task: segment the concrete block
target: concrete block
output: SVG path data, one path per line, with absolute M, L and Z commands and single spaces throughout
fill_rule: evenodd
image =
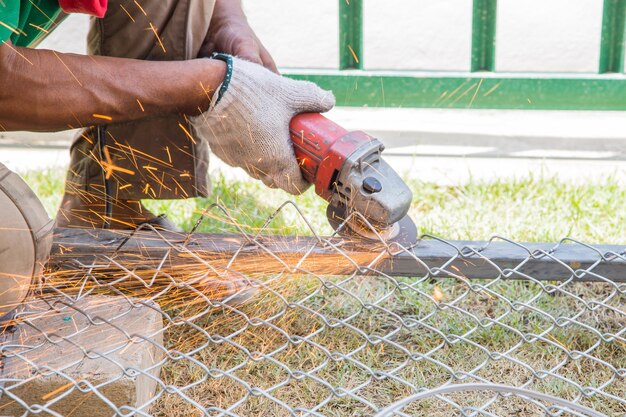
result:
M 60 298 L 30 301 L 20 308 L 17 326 L 0 336 L 0 352 L 3 358 L 0 382 L 6 391 L 0 399 L 0 416 L 14 416 L 33 415 L 20 401 L 30 407 L 32 411 L 45 410 L 37 415 L 50 416 L 49 409 L 63 416 L 109 417 L 115 414 L 115 408 L 124 405 L 136 408 L 144 406 L 155 394 L 160 368 L 159 364 L 165 353 L 155 345 L 163 346 L 162 317 L 157 305 L 134 307 L 124 297 L 90 296 L 75 302 Z

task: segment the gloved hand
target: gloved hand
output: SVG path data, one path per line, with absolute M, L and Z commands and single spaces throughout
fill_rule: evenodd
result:
M 228 69 L 219 101 L 208 110 L 199 116 L 190 118 L 196 134 L 208 141 L 211 149 L 217 156 L 229 165 L 242 168 L 252 177 L 263 181 L 265 185 L 274 188 L 278 187 L 292 194 L 301 194 L 311 185 L 302 177 L 294 152 L 289 132 L 289 125 L 292 117 L 299 113 L 328 111 L 335 105 L 335 99 L 331 92 L 323 90 L 311 82 L 291 80 L 273 73 L 260 65 L 236 58 L 232 58 L 232 67 Z M 228 71 L 232 74 L 229 81 Z

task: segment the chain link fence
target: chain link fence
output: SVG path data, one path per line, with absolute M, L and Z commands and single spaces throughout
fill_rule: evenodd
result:
M 68 230 L 60 231 L 45 279 L 33 290 L 34 296 L 17 310 L 14 322 L 3 331 L 0 415 L 109 416 L 532 416 L 626 415 L 626 247 L 607 250 L 569 240 L 537 249 L 500 238 L 480 243 L 458 243 L 424 235 L 412 249 L 373 241 L 366 247 L 337 238 L 272 236 L 267 234 L 273 217 L 254 234 L 241 227 L 220 206 L 212 206 L 198 222 L 222 222 L 229 234 L 170 234 L 144 228 L 133 233 Z M 430 257 L 430 245 L 447 248 Z M 585 261 L 569 258 L 584 252 Z M 289 203 L 278 210 L 294 210 Z

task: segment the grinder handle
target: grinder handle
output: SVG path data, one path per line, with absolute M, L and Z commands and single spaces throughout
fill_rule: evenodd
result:
M 302 174 L 307 181 L 314 184 L 316 183 L 317 172 L 320 164 L 328 155 L 332 146 L 337 140 L 346 135 L 348 131 L 319 113 L 304 113 L 295 116 L 291 121 L 290 126 L 290 135 L 292 140 L 296 158 L 301 168 Z

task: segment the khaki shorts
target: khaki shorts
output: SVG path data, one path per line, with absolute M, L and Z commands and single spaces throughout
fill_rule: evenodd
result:
M 180 114 L 163 117 L 107 126 L 103 135 L 96 135 L 96 128 L 85 129 L 77 135 L 71 148 L 71 160 L 66 183 L 66 193 L 70 195 L 100 194 L 104 188 L 105 174 L 101 161 L 112 164 L 116 167 L 107 185 L 110 194 L 117 199 L 135 200 L 147 198 L 158 199 L 171 199 L 204 196 L 210 194 L 210 182 L 208 176 L 209 147 L 205 140 L 195 137 L 191 126 Z M 109 0 L 107 15 L 101 19 L 92 18 L 88 39 L 88 54 L 150 60 L 186 60 L 196 58 L 208 30 L 215 0 Z M 105 144 L 108 152 L 104 155 L 103 148 Z M 191 140 L 185 130 L 195 138 Z M 157 37 L 152 28 L 158 33 Z

